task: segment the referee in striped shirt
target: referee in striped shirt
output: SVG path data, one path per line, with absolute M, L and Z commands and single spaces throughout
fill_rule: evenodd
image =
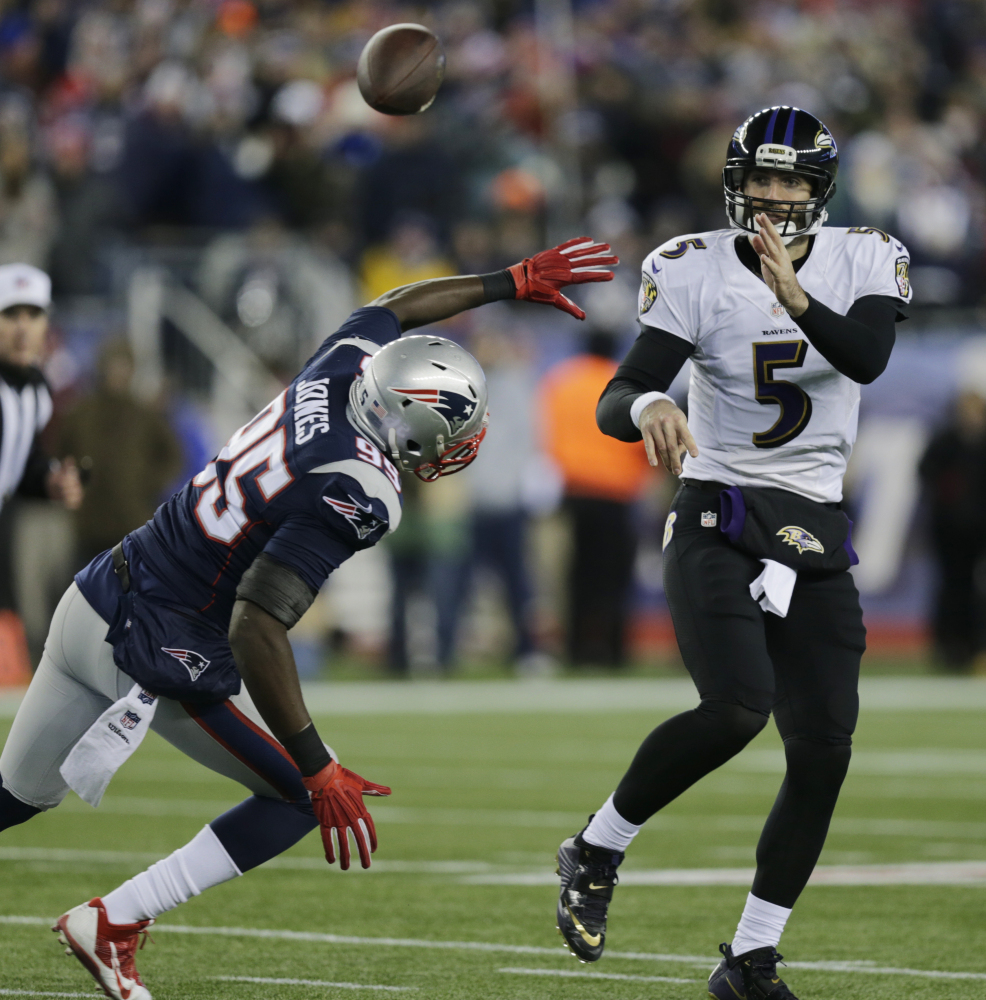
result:
M 74 460 L 69 458 L 60 464 L 47 456 L 40 444 L 40 434 L 52 415 L 52 402 L 46 382 L 38 367 L 48 326 L 48 312 L 51 302 L 51 280 L 43 271 L 26 264 L 0 265 L 0 508 L 14 494 L 52 498 L 73 511 L 82 502 L 83 490 Z

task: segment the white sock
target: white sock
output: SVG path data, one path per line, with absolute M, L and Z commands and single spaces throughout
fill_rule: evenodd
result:
M 620 815 L 613 804 L 613 795 L 611 795 L 595 815 L 582 835 L 584 841 L 591 845 L 617 851 L 624 852 L 642 827 L 629 822 Z
M 750 892 L 731 947 L 734 955 L 739 956 L 758 948 L 771 946 L 776 948 L 792 910 L 757 898 Z
M 205 890 L 242 874 L 211 827 L 207 825 L 189 843 L 128 881 L 102 898 L 109 921 L 115 924 L 131 924 L 141 920 L 155 918 Z

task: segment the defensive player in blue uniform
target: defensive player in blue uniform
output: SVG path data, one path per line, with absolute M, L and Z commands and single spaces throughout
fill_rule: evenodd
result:
M 395 289 L 355 313 L 320 348 L 289 387 L 232 438 L 213 461 L 157 511 L 151 520 L 80 572 L 56 609 L 43 658 L 0 757 L 0 831 L 57 806 L 71 788 L 96 805 L 113 773 L 151 728 L 189 756 L 246 786 L 254 795 L 206 826 L 191 842 L 108 894 L 67 911 L 53 927 L 110 998 L 150 1000 L 133 962 L 140 935 L 163 912 L 274 857 L 320 825 L 327 861 L 349 868 L 351 835 L 365 869 L 378 840 L 361 796 L 391 793 L 342 767 L 316 731 L 303 700 L 287 635 L 336 566 L 398 526 L 401 514 L 401 474 L 412 472 L 427 481 L 458 471 L 474 460 L 487 423 L 483 370 L 465 350 L 443 337 L 401 334 L 494 300 L 515 298 L 551 304 L 581 319 L 585 315 L 559 291 L 564 285 L 609 280 L 616 260 L 608 246 L 577 238 L 495 274 L 431 280 Z

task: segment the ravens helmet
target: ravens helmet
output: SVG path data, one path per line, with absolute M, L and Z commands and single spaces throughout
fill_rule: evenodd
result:
M 349 397 L 349 416 L 353 424 L 388 455 L 400 471 L 412 471 L 425 482 L 462 470 L 475 459 L 488 424 L 486 379 L 479 363 L 463 348 L 444 337 L 417 335 L 393 341 L 374 354 L 352 384 Z
M 726 165 L 723 171 L 723 186 L 730 225 L 751 235 L 759 232 L 754 220 L 755 214 L 766 211 L 783 215 L 782 221 L 775 224 L 785 245 L 797 237 L 815 234 L 827 219 L 826 204 L 836 191 L 835 177 L 838 167 L 838 152 L 834 137 L 824 124 L 812 114 L 796 107 L 776 106 L 760 111 L 748 118 L 734 133 L 729 145 Z M 795 202 L 751 197 L 742 191 L 749 170 L 757 168 L 792 171 L 810 182 L 813 193 L 808 200 Z

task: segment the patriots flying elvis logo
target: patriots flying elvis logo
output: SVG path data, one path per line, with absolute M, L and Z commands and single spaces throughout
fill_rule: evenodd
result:
M 162 651 L 176 659 L 184 665 L 189 672 L 192 682 L 196 681 L 212 662 L 196 651 L 161 647 Z
M 401 394 L 427 405 L 445 419 L 450 429 L 450 436 L 456 434 L 472 416 L 475 411 L 477 402 L 464 395 L 446 390 L 422 388 L 405 388 L 389 387 L 390 391 Z
M 349 494 L 350 503 L 326 496 L 322 499 L 345 518 L 351 525 L 359 540 L 363 540 L 386 523 L 374 513 L 371 506 L 363 506 Z
M 782 537 L 785 543 L 797 547 L 799 555 L 807 551 L 816 552 L 824 555 L 824 547 L 814 535 L 799 526 L 785 526 L 775 533 Z

